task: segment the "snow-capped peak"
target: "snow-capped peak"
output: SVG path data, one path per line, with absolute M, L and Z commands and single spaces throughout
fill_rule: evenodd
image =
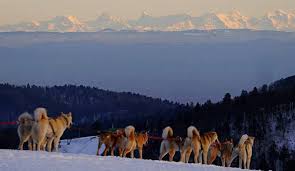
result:
M 153 16 L 146 11 L 143 11 L 141 15 L 142 19 L 144 17 L 151 17 Z
M 193 17 L 187 14 L 179 14 L 157 17 L 150 14 L 146 11 L 143 11 L 140 17 L 135 20 L 126 20 L 116 16 L 113 16 L 105 12 L 100 15 L 97 19 L 91 21 L 81 22 L 76 16 L 58 16 L 46 21 L 36 21 L 0 27 L 0 31 L 55 31 L 59 32 L 78 31 L 98 31 L 107 29 L 118 30 L 124 30 L 128 29 L 141 31 L 142 30 L 160 30 L 165 31 L 169 30 L 172 31 L 196 29 L 206 30 L 211 29 L 252 29 L 267 30 L 290 31 L 295 31 L 295 10 L 283 11 L 285 10 L 276 10 L 268 13 L 262 17 L 258 18 L 246 16 L 237 10 L 233 10 L 225 13 L 223 12 L 212 12 L 199 16 Z
M 82 24 L 78 19 L 77 17 L 73 16 L 69 16 L 66 18 L 74 24 L 82 25 L 80 24 Z
M 31 22 L 33 26 L 37 27 L 40 26 L 40 22 L 34 20 L 34 21 Z
M 233 29 L 238 29 L 251 28 L 250 24 L 249 23 L 249 18 L 245 16 L 243 16 L 238 10 L 234 10 L 228 13 L 219 13 L 215 15 L 224 23 L 224 24 L 226 28 Z

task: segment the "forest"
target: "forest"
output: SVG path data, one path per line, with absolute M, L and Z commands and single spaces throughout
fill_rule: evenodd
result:
M 135 126 L 137 131 L 148 130 L 150 135 L 156 136 L 160 136 L 163 128 L 169 125 L 174 129 L 175 135 L 185 136 L 187 127 L 193 125 L 197 127 L 201 133 L 209 131 L 217 131 L 220 141 L 224 141 L 232 138 L 236 145 L 241 135 L 246 133 L 255 137 L 252 167 L 258 169 L 287 170 L 294 167 L 295 159 L 295 142 L 294 138 L 295 134 L 295 75 L 260 87 L 255 87 L 250 91 L 242 90 L 240 96 L 232 97 L 230 93 L 225 93 L 223 99 L 216 103 L 209 100 L 202 104 L 194 102 L 182 104 L 161 99 L 149 97 L 129 92 L 114 92 L 93 87 L 69 85 L 48 87 L 37 86 L 33 85 L 17 86 L 5 83 L 0 85 L 0 122 L 7 122 L 16 121 L 18 115 L 25 111 L 32 113 L 35 108 L 41 106 L 46 107 L 50 116 L 55 116 L 62 112 L 73 112 L 74 125 L 73 129 L 67 130 L 63 138 L 71 138 L 89 135 L 96 135 L 96 131 L 101 130 L 106 130 L 112 128 L 121 128 L 131 124 Z M 0 127 L 0 148 L 16 148 L 18 141 L 16 130 L 16 125 L 2 125 Z M 145 150 L 144 158 L 158 159 L 159 141 L 150 140 Z M 237 166 L 237 159 L 232 165 Z M 220 163 L 219 159 L 215 162 Z

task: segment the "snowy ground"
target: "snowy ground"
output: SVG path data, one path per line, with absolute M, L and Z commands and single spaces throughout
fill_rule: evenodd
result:
M 68 153 L 83 154 L 96 155 L 97 148 L 98 144 L 98 138 L 95 136 L 90 136 L 92 137 L 87 137 L 72 139 L 71 141 L 69 140 L 62 140 L 60 144 L 61 146 L 60 151 L 64 153 Z M 104 146 L 102 146 L 101 150 L 100 148 L 100 153 L 102 153 L 104 149 Z
M 146 171 L 154 171 L 156 170 L 163 171 L 167 170 L 172 171 L 178 171 L 182 170 L 195 171 L 199 170 L 204 171 L 217 171 L 230 170 L 228 171 L 241 170 L 236 168 L 224 168 L 217 166 L 211 166 L 195 164 L 188 164 L 176 162 L 157 161 L 147 160 L 132 159 L 116 157 L 106 157 L 91 155 L 81 154 L 59 153 L 37 152 L 28 151 L 8 150 L 0 150 L 0 170 L 3 171 L 50 171 L 63 170 L 78 171 L 82 170 L 87 171 L 95 170 L 106 171 L 118 170 L 123 171 L 139 171 L 137 170 Z
M 96 156 L 97 141 L 97 137 L 86 137 L 84 138 L 74 139 L 70 142 L 64 139 L 61 143 L 61 148 L 59 153 L 37 152 L 29 151 L 7 150 L 0 150 L 0 171 L 48 171 L 65 170 L 76 171 L 80 170 L 89 171 L 93 170 L 106 171 L 139 171 L 137 170 L 144 171 L 180 171 L 184 170 L 191 171 L 230 171 L 241 170 L 237 168 L 224 168 L 219 166 L 195 164 L 188 164 L 177 162 L 132 159 L 107 156 L 109 157 Z

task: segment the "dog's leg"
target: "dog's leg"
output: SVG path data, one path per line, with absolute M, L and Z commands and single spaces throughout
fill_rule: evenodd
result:
M 126 150 L 124 150 L 123 153 L 123 157 L 125 158 L 127 154 Z
M 247 169 L 250 169 L 250 166 L 252 154 L 252 146 L 248 145 L 246 146 L 247 158 L 247 162 L 246 160 L 247 165 Z
M 221 157 L 222 165 L 224 168 L 225 166 L 225 162 L 226 164 L 225 159 L 226 158 Z
M 28 140 L 28 148 L 30 151 L 34 150 L 33 147 L 33 143 L 34 145 L 33 140 L 31 136 L 30 137 Z
M 250 169 L 251 157 L 247 157 L 247 169 Z
M 130 154 L 131 158 L 134 158 L 134 150 L 131 150 Z
M 248 154 L 244 153 L 243 162 L 243 166 L 245 170 L 247 167 L 247 155 Z
M 60 139 L 60 137 L 55 137 L 53 141 L 54 147 L 54 151 L 57 152 L 58 152 L 58 147 Z
M 47 151 L 50 152 L 52 151 L 52 143 L 54 139 L 53 137 L 52 137 L 48 139 L 47 144 Z
M 25 141 L 21 136 L 20 138 L 20 142 L 19 143 L 18 150 L 23 150 L 23 146 Z
M 189 161 L 190 156 L 192 151 L 191 147 L 190 149 L 187 150 L 185 158 L 185 162 L 188 163 Z
M 162 160 L 164 156 L 168 153 L 168 150 L 166 150 L 165 143 L 163 141 L 161 142 L 160 151 L 159 160 Z
M 42 142 L 38 142 L 37 145 L 37 151 L 40 151 L 41 149 Z
M 199 153 L 198 161 L 201 165 L 203 161 L 202 160 L 203 154 L 203 150 L 200 150 Z
M 187 152 L 183 151 L 180 151 L 180 156 L 181 154 L 180 161 L 181 162 L 185 162 L 185 153 Z
M 123 156 L 123 149 L 119 147 L 118 150 L 120 158 L 121 157 Z
M 123 157 L 127 157 L 125 156 L 130 153 L 132 150 L 133 149 L 125 149 L 123 153 Z
M 169 161 L 173 161 L 174 156 L 176 151 L 173 149 L 169 151 Z
M 45 151 L 46 146 L 48 141 L 47 138 L 45 138 L 42 143 L 41 146 L 41 150 L 44 151 Z
M 200 161 L 199 157 L 201 156 L 199 148 L 195 147 L 193 148 L 194 156 L 194 162 L 197 163 L 202 163 L 202 161 Z
M 142 159 L 143 157 L 143 153 L 142 155 L 143 151 L 143 148 L 141 147 L 138 148 L 139 152 L 139 158 Z
M 114 152 L 115 148 L 113 145 L 111 148 L 111 156 L 114 156 Z
M 161 144 L 160 153 L 159 160 L 162 160 L 164 156 L 166 156 L 167 155 L 169 151 L 167 149 L 164 144 Z
M 18 149 L 21 150 L 23 150 L 24 143 L 30 140 L 31 136 L 29 135 L 24 136 L 20 137 L 20 141 Z
M 104 156 L 107 156 L 107 154 L 109 150 L 110 147 L 108 146 L 106 146 L 104 152 L 103 151 Z
M 159 160 L 162 160 L 164 156 L 166 156 L 168 153 L 168 151 L 163 151 L 160 153 Z
M 208 147 L 204 147 L 203 152 L 203 156 L 204 164 L 207 164 L 208 154 Z
M 239 168 L 243 169 L 242 168 L 242 160 L 243 162 L 242 158 L 242 154 L 240 152 L 239 157 Z
M 99 141 L 97 149 L 97 154 L 99 157 L 99 151 L 101 147 L 102 143 L 99 138 Z

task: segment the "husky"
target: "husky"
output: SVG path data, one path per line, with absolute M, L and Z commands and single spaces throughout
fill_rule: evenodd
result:
M 109 150 L 112 146 L 114 146 L 115 141 L 113 136 L 113 132 L 98 132 L 99 134 L 99 139 L 97 151 L 97 155 L 101 155 L 99 153 L 99 149 L 101 148 L 102 144 L 105 144 L 105 149 L 103 153 L 104 156 L 106 156 Z
M 162 140 L 160 148 L 160 153 L 159 160 L 162 160 L 165 155 L 169 153 L 169 161 L 173 161 L 174 156 L 176 152 L 176 151 L 180 151 L 181 155 L 181 157 L 180 161 L 185 162 L 185 158 L 184 155 L 186 154 L 186 150 L 184 150 L 188 147 L 190 147 L 190 142 L 188 138 L 184 139 L 184 140 L 180 137 L 179 136 L 175 137 L 173 137 L 173 132 L 172 128 L 168 126 L 168 127 L 165 128 L 162 133 Z
M 18 118 L 18 128 L 17 130 L 20 142 L 19 143 L 18 149 L 21 150 L 23 150 L 23 146 L 25 142 L 28 142 L 28 149 L 31 150 L 32 150 L 32 138 L 31 140 L 32 129 L 34 121 L 32 116 L 28 113 L 22 113 Z
M 187 148 L 187 152 L 185 158 L 185 162 L 187 163 L 189 159 L 190 155 L 193 150 L 194 154 L 194 162 L 197 163 L 202 163 L 202 159 L 200 154 L 201 150 L 201 139 L 199 131 L 193 126 L 191 126 L 187 128 L 187 137 L 189 138 L 190 142 L 190 148 Z
M 117 136 L 116 144 L 115 148 L 118 148 L 120 158 L 121 157 L 126 157 L 126 155 L 130 153 L 130 157 L 133 158 L 134 158 L 134 151 L 136 148 L 136 144 L 135 129 L 132 125 L 128 126 L 123 130 L 123 133 L 120 133 L 118 137 Z M 122 132 L 120 129 L 119 132 Z
M 223 168 L 224 167 L 230 167 L 231 164 L 233 159 L 232 159 L 234 147 L 233 141 L 231 139 L 230 141 L 226 141 L 222 143 L 215 143 L 210 146 L 208 158 L 208 164 L 212 164 L 217 157 L 217 156 L 221 158 Z
M 218 136 L 216 132 L 208 132 L 201 135 L 201 142 L 202 148 L 203 158 L 204 164 L 208 164 L 207 159 L 208 161 L 208 152 L 211 145 L 213 143 L 216 141 L 218 143 L 220 143 L 218 139 Z
M 53 151 L 58 151 L 58 145 L 61 137 L 66 129 L 71 127 L 72 123 L 72 114 L 70 111 L 68 114 L 64 114 L 63 111 L 58 117 L 54 118 L 51 118 L 47 121 L 49 122 L 46 133 L 46 137 L 45 142 L 46 140 L 47 150 L 49 152 L 51 152 L 52 148 L 52 142 L 53 144 Z
M 105 157 L 110 149 L 111 151 L 111 155 L 114 156 L 114 151 L 116 147 L 119 148 L 118 143 L 119 145 L 120 140 L 118 139 L 123 139 L 124 135 L 124 131 L 123 133 L 122 129 L 119 129 L 115 131 L 117 132 L 109 132 L 111 131 L 103 132 L 98 132 L 99 134 L 99 140 L 97 152 L 97 155 L 99 155 L 99 149 L 100 149 L 102 144 L 105 144 L 105 149 L 103 153 L 103 154 Z
M 43 144 L 46 140 L 46 136 L 49 125 L 49 120 L 47 114 L 47 112 L 45 108 L 36 108 L 34 112 L 34 118 L 35 122 L 33 123 L 31 136 L 33 140 L 33 144 L 34 146 L 37 145 L 37 151 L 40 151 Z M 35 148 L 34 149 L 35 151 Z
M 244 134 L 241 138 L 238 145 L 238 150 L 239 162 L 239 166 L 241 169 L 243 164 L 244 169 L 250 169 L 250 165 L 252 154 L 252 150 L 254 142 L 255 137 L 249 136 L 246 134 Z
M 123 157 L 127 157 L 126 156 L 129 152 L 131 156 L 131 158 L 134 158 L 134 151 L 136 147 L 135 129 L 134 127 L 130 125 L 131 126 L 127 126 L 124 131 L 125 131 L 125 135 L 126 135 L 125 139 L 123 139 L 124 144 L 123 149 Z
M 136 140 L 137 148 L 139 152 L 139 158 L 142 159 L 143 157 L 143 147 L 146 143 L 147 145 L 148 139 L 148 132 L 144 131 L 142 132 L 141 132 L 137 134 L 136 135 Z

